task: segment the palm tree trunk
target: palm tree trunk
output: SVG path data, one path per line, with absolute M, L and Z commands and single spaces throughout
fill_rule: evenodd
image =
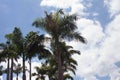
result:
M 10 72 L 9 65 L 10 67 L 9 62 L 10 64 L 9 60 L 10 61 L 8 57 L 7 69 L 7 80 L 11 79 L 10 78 L 10 74 L 9 76 Z
M 61 53 L 58 53 L 58 80 L 63 80 L 63 75 L 62 62 L 61 57 Z
M 57 50 L 55 54 L 56 54 L 57 61 L 58 65 L 58 80 L 63 80 L 63 72 L 62 65 L 61 52 L 58 51 L 60 51 L 59 48 L 58 43 L 59 45 L 59 39 L 57 38 L 56 37 L 55 44 L 57 48 Z
M 13 80 L 13 57 L 11 60 L 11 74 L 10 77 L 11 75 L 10 80 Z
M 16 80 L 18 80 L 18 72 L 16 75 Z
M 23 80 L 26 80 L 26 74 L 25 63 L 25 54 L 23 52 Z
M 30 69 L 29 76 L 29 80 L 31 80 L 31 59 L 29 59 L 29 63 Z

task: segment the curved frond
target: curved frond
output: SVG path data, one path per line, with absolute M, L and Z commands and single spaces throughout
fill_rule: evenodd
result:
M 64 33 L 61 37 L 70 41 L 73 40 L 79 41 L 83 43 L 86 43 L 86 39 L 82 36 L 81 37 L 80 33 L 76 32 L 71 32 L 69 33 Z
M 74 80 L 72 76 L 69 75 L 71 74 L 64 74 L 64 80 L 68 79 L 73 80 Z
M 35 20 L 32 24 L 32 26 L 36 26 L 35 27 L 44 29 L 46 24 L 45 19 L 43 18 L 39 18 Z

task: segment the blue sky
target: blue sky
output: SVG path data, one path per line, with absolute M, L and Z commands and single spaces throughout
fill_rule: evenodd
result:
M 40 31 L 40 33 L 44 33 L 44 31 L 35 28 L 31 26 L 32 22 L 37 18 L 43 16 L 44 16 L 44 11 L 54 11 L 60 8 L 63 8 L 65 12 L 70 14 L 75 13 L 79 14 L 80 19 L 76 22 L 78 27 L 78 29 L 87 40 L 89 42 L 85 45 L 80 43 L 74 42 L 69 42 L 67 43 L 73 45 L 75 49 L 81 50 L 81 54 L 80 56 L 76 55 L 72 56 L 78 61 L 78 65 L 76 73 L 75 80 L 120 80 L 120 52 L 120 41 L 119 43 L 120 37 L 120 5 L 119 7 L 120 0 L 33 0 L 0 0 L 0 42 L 5 42 L 5 40 L 4 35 L 8 33 L 12 32 L 15 26 L 20 27 L 24 35 L 30 31 L 32 30 L 36 31 Z M 38 65 L 37 62 L 33 62 L 34 65 Z
M 0 42 L 3 42 L 5 40 L 4 37 L 5 34 L 8 33 L 12 32 L 15 26 L 18 27 L 22 28 L 21 29 L 24 33 L 25 34 L 31 30 L 36 30 L 35 28 L 31 26 L 32 22 L 38 17 L 42 16 L 44 13 L 45 8 L 44 7 L 40 7 L 40 0 L 34 0 L 36 1 L 30 0 L 20 0 L 22 1 L 16 0 L 0 0 L 0 19 L 1 17 L 0 22 Z

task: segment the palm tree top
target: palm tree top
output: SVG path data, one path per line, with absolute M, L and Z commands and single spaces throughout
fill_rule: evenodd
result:
M 56 38 L 57 36 L 58 40 L 65 39 L 69 40 L 70 41 L 74 39 L 75 40 L 80 41 L 84 43 L 86 43 L 85 37 L 84 39 L 78 31 L 77 33 L 77 28 L 78 28 L 76 24 L 76 19 L 77 21 L 78 17 L 76 14 L 68 14 L 70 15 L 63 14 L 65 13 L 61 10 L 59 10 L 56 12 L 48 14 L 49 13 L 45 12 L 46 14 L 44 18 L 39 18 L 34 21 L 32 25 L 38 28 L 41 28 L 47 31 L 50 35 L 51 36 L 53 37 L 51 38 Z

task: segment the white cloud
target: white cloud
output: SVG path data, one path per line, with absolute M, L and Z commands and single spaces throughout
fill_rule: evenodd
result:
M 89 44 L 90 46 L 94 46 L 92 45 L 96 46 L 97 42 L 98 43 L 103 39 L 104 35 L 103 30 L 100 24 L 97 20 L 92 20 L 84 18 L 82 18 L 77 21 L 78 29 L 87 40 L 88 42 L 87 46 Z
M 97 80 L 94 75 L 97 75 L 103 77 L 108 75 L 110 78 L 110 80 L 119 80 L 120 78 L 120 68 L 115 65 L 116 62 L 120 61 L 120 53 L 119 55 L 120 49 L 120 41 L 119 43 L 120 37 L 120 28 L 119 24 L 120 20 L 120 15 L 119 15 L 115 17 L 113 21 L 112 21 L 108 24 L 104 34 L 102 28 L 97 21 L 97 23 L 94 22 L 94 21 L 87 19 L 82 19 L 80 20 L 78 25 L 80 25 L 79 28 L 80 32 L 82 32 L 83 36 L 87 37 L 88 43 L 86 46 L 87 48 L 83 48 L 86 47 L 82 45 L 78 46 L 80 45 L 73 43 L 70 44 L 75 45 L 76 48 L 77 46 L 77 49 L 81 50 L 82 54 L 80 56 L 76 55 L 74 57 L 78 62 L 79 65 L 78 66 L 77 74 L 84 78 L 86 79 L 84 80 L 91 80 L 88 78 L 92 78 L 93 80 Z M 99 47 L 95 44 L 99 42 L 101 42 Z
M 0 76 L 0 80 L 3 80 L 2 76 Z
M 42 0 L 40 4 L 40 6 L 46 6 L 58 8 L 62 8 L 65 9 L 70 8 L 70 10 L 71 8 L 70 13 L 78 13 L 78 14 L 83 16 L 87 14 L 85 13 L 84 12 L 85 8 L 86 9 L 84 5 L 82 4 L 82 0 L 73 0 L 75 1 L 71 0 Z
M 119 6 L 120 0 L 104 0 L 105 5 L 109 8 L 109 12 L 111 13 L 111 16 L 113 16 L 119 13 L 120 13 L 120 4 Z
M 99 80 L 94 76 L 88 76 L 83 80 Z
M 72 0 L 42 0 L 41 4 L 39 5 L 44 6 L 48 6 L 60 8 L 68 8 L 72 5 L 74 4 L 75 1 L 75 3 L 79 1 L 77 0 L 76 0 L 72 2 Z
M 93 16 L 98 16 L 100 14 L 96 13 L 93 13 Z

